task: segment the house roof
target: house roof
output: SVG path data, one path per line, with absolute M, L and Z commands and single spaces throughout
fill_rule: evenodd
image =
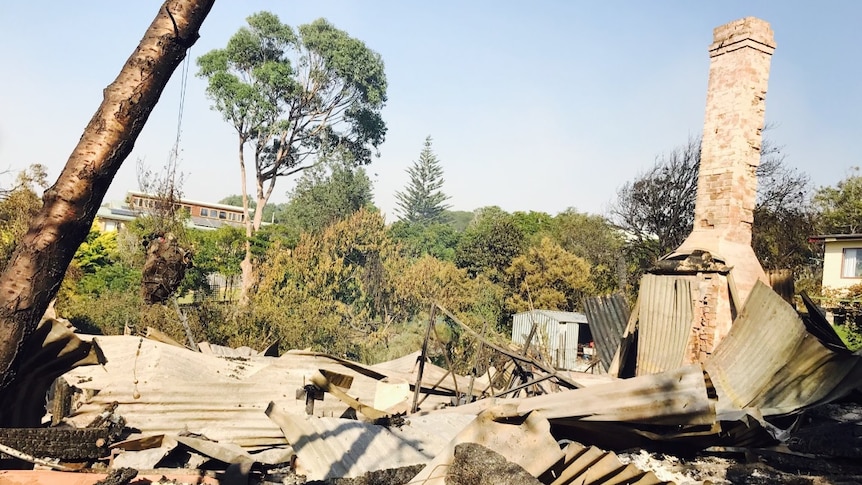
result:
M 829 242 L 841 240 L 862 240 L 862 234 L 828 234 L 824 235 L 817 235 L 809 237 L 809 242 Z
M 207 208 L 214 208 L 235 211 L 244 209 L 240 206 L 224 204 L 181 198 L 177 202 L 181 204 L 185 204 L 199 206 Z M 157 198 L 157 195 L 139 191 L 129 190 L 127 195 L 149 198 Z M 254 213 L 254 208 L 249 208 L 249 213 Z
M 537 314 L 542 314 L 561 323 L 588 323 L 586 315 L 582 313 L 550 310 L 532 310 Z M 523 315 L 531 313 L 528 311 L 519 313 L 516 315 Z

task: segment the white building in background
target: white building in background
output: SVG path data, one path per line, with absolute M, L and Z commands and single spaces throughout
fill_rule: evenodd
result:
M 242 226 L 244 222 L 243 207 L 185 199 L 181 199 L 176 203 L 190 213 L 189 226 L 194 229 L 213 230 L 224 225 Z M 97 214 L 97 221 L 101 231 L 115 231 L 138 216 L 146 213 L 154 207 L 158 200 L 157 196 L 137 191 L 129 191 L 124 202 L 103 204 Z
M 555 368 L 569 370 L 583 370 L 594 354 L 593 337 L 585 314 L 581 313 L 546 310 L 535 310 L 513 314 L 512 337 L 513 344 L 525 345 L 535 321 L 537 328 L 531 344 L 531 349 L 536 349 L 549 357 Z

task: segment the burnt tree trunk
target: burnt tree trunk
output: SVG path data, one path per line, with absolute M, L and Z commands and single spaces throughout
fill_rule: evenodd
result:
M 5 393 L 20 371 L 20 351 L 58 290 L 68 265 L 81 242 L 85 239 L 109 185 L 122 163 L 128 155 L 171 75 L 184 58 L 187 50 L 199 37 L 198 31 L 215 0 L 166 0 L 136 49 L 126 62 L 115 81 L 104 90 L 104 100 L 89 123 L 56 183 L 44 193 L 42 210 L 31 220 L 29 228 L 0 278 L 0 396 Z M 0 408 L 0 420 L 7 411 Z

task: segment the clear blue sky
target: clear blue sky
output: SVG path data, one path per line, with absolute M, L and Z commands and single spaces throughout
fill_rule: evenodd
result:
M 293 26 L 324 17 L 383 55 L 389 84 L 388 102 L 383 114 L 389 130 L 380 155 L 367 169 L 375 183 L 375 202 L 394 220 L 394 193 L 407 184 L 406 168 L 417 158 L 426 135 L 431 135 L 446 178 L 444 188 L 454 209 L 465 210 L 496 204 L 509 211 L 536 210 L 555 214 L 571 206 L 583 212 L 603 213 L 619 187 L 652 164 L 655 157 L 701 132 L 708 72 L 708 49 L 714 27 L 741 17 L 756 16 L 771 22 L 777 42 L 767 97 L 767 121 L 776 126 L 768 135 L 785 149 L 788 164 L 809 173 L 816 185 L 833 185 L 847 175 L 849 167 L 862 165 L 857 136 L 862 135 L 862 2 L 852 1 L 560 1 L 346 1 L 217 0 L 191 53 L 192 58 L 223 46 L 250 13 L 268 9 Z M 32 0 L 0 3 L 0 169 L 21 169 L 34 162 L 46 165 L 53 182 L 101 100 L 101 90 L 113 80 L 161 5 L 161 1 L 88 0 L 79 2 Z M 188 81 L 182 130 L 180 171 L 187 175 L 182 192 L 191 199 L 215 200 L 240 191 L 234 132 L 210 106 L 193 63 Z M 136 159 L 157 170 L 165 164 L 176 134 L 181 74 L 177 71 L 129 157 L 112 184 L 106 200 L 120 200 L 128 189 L 137 189 Z M 272 201 L 283 202 L 292 182 L 281 180 Z

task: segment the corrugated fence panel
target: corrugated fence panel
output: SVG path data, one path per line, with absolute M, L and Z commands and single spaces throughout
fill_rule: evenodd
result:
M 686 279 L 672 276 L 646 274 L 641 281 L 637 365 L 637 375 L 653 374 L 677 368 L 683 365 L 691 333 L 693 313 L 690 281 Z
M 585 309 L 598 354 L 605 369 L 608 369 L 617 349 L 630 316 L 629 306 L 621 292 L 610 295 L 585 299 Z

